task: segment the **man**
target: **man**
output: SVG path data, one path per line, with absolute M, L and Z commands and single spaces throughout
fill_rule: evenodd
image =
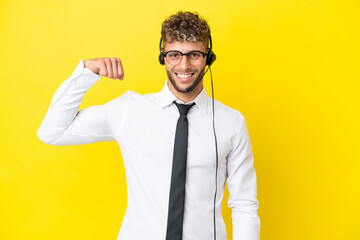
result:
M 142 95 L 132 91 L 128 91 L 119 97 L 99 106 L 92 106 L 78 111 L 83 95 L 103 76 L 124 80 L 124 72 L 119 58 L 95 58 L 86 60 L 82 59 L 72 75 L 56 91 L 48 111 L 37 133 L 42 142 L 54 145 L 66 145 L 85 144 L 103 141 L 117 141 L 121 149 L 127 178 L 128 205 L 117 240 L 182 240 L 226 240 L 226 229 L 221 213 L 221 204 L 226 180 L 229 191 L 228 206 L 232 208 L 233 240 L 259 240 L 260 228 L 260 220 L 257 214 L 258 205 L 256 180 L 251 143 L 244 118 L 240 112 L 214 100 L 215 119 L 212 114 L 212 100 L 207 94 L 203 85 L 203 77 L 206 65 L 211 65 L 215 58 L 208 46 L 211 41 L 209 25 L 197 13 L 179 12 L 163 21 L 161 34 L 163 45 L 159 59 L 165 66 L 168 78 L 161 92 Z M 216 137 L 212 134 L 215 125 Z

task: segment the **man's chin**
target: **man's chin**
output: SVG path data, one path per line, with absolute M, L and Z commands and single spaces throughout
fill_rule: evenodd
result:
M 180 92 L 185 93 L 190 92 L 193 88 L 190 87 L 192 87 L 195 83 L 196 82 L 192 82 L 188 83 L 185 84 L 183 83 L 178 84 L 180 83 L 176 83 L 176 86 L 174 86 L 175 89 Z M 187 92 L 188 87 L 189 88 L 191 88 L 189 92 L 188 90 Z
M 190 79 L 186 82 L 182 82 L 176 78 L 178 77 L 176 76 L 175 76 L 167 71 L 168 79 L 170 83 L 177 92 L 186 93 L 190 92 L 202 81 L 201 80 L 200 78 L 199 80 L 196 74 L 192 76 L 192 79 Z M 185 90 L 189 88 L 189 92 Z M 194 84 L 197 85 L 193 87 L 192 87 Z
M 177 86 L 175 87 L 174 87 L 177 91 L 182 93 L 186 93 L 189 91 L 186 91 L 187 88 L 191 86 L 179 86 L 181 87 Z

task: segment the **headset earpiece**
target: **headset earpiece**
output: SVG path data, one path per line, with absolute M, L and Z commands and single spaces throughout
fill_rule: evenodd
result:
M 166 64 L 164 62 L 164 54 L 162 53 L 160 53 L 159 57 L 159 61 L 161 65 L 162 65 Z
M 212 42 L 211 35 L 209 35 L 210 44 L 210 48 L 207 54 L 206 64 L 209 66 L 211 66 L 214 61 L 216 60 L 216 56 L 212 50 Z
M 211 64 L 212 66 L 212 63 L 216 60 L 216 56 L 212 51 L 210 54 L 210 51 L 207 55 L 207 57 L 206 64 L 210 66 Z
M 162 38 L 161 36 L 159 48 L 160 49 L 159 60 L 160 64 L 163 65 L 165 64 L 164 54 L 161 50 Z

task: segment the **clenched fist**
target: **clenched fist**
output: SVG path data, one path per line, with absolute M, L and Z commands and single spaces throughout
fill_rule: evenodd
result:
M 89 69 L 90 70 L 96 74 L 110 78 L 123 80 L 124 76 L 124 73 L 122 65 L 120 59 L 116 57 L 111 58 L 107 57 L 103 58 L 94 58 L 86 60 L 84 64 L 85 64 L 85 68 Z

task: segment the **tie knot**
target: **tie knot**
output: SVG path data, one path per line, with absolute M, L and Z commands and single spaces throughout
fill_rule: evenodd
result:
M 195 102 L 192 102 L 194 103 L 188 105 L 182 104 L 177 103 L 174 101 L 175 104 L 179 110 L 180 114 L 180 115 L 184 115 L 186 116 L 188 112 L 193 105 L 195 105 Z

